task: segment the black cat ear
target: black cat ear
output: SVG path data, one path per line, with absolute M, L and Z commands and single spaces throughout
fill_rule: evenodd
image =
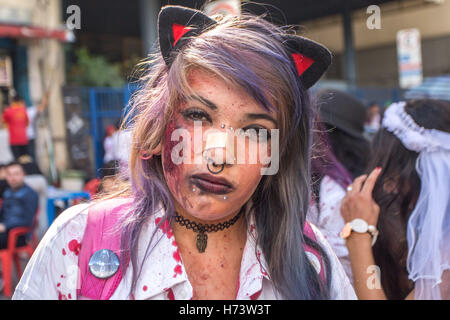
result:
M 332 56 L 330 51 L 322 45 L 309 39 L 300 36 L 292 35 L 285 35 L 285 46 L 290 54 L 295 65 L 299 76 L 305 88 L 307 89 L 313 86 L 323 75 L 331 64 Z
M 216 21 L 210 18 L 200 11 L 180 6 L 164 6 L 161 10 L 158 17 L 158 30 L 160 50 L 167 65 L 169 66 L 178 52 L 185 44 L 189 37 L 197 36 L 213 25 L 217 24 Z

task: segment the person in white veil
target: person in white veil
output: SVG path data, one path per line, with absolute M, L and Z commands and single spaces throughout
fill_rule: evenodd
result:
M 373 169 L 370 174 L 359 177 L 347 188 L 347 193 L 341 204 L 341 213 L 346 223 L 341 233 L 346 242 L 351 262 L 355 288 L 359 299 L 450 299 L 450 102 L 424 99 L 392 104 L 385 112 L 382 123 L 382 128 L 374 138 L 372 148 L 372 158 L 368 169 Z

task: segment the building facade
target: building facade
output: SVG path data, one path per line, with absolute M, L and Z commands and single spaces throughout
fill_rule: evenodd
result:
M 68 167 L 67 158 L 63 105 L 61 89 L 65 81 L 63 44 L 70 40 L 71 33 L 64 27 L 61 0 L 0 0 L 0 71 L 3 80 L 0 84 L 1 94 L 0 105 L 2 109 L 8 104 L 12 94 L 16 92 L 25 100 L 28 107 L 39 105 L 47 91 L 49 96 L 48 106 L 36 131 L 36 141 L 37 161 L 41 169 L 46 175 L 57 170 L 63 170 Z
M 399 30 L 414 28 L 419 30 L 421 37 L 423 76 L 426 77 L 450 74 L 450 16 L 450 1 L 446 0 L 433 1 L 419 0 L 410 0 L 406 1 L 394 1 L 380 5 L 380 29 L 368 29 L 367 22 L 371 14 L 365 9 L 354 11 L 352 17 L 358 86 L 386 86 L 399 87 L 396 37 Z M 301 23 L 303 27 L 302 31 L 308 36 L 324 44 L 332 50 L 334 57 L 333 65 L 327 75 L 328 79 L 344 79 L 344 57 L 345 45 L 343 39 L 342 15 L 336 15 Z

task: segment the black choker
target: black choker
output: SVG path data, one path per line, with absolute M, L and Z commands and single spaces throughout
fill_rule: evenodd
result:
M 202 253 L 204 252 L 207 246 L 207 241 L 208 237 L 206 232 L 214 232 L 221 231 L 233 225 L 237 221 L 244 211 L 244 206 L 238 214 L 228 221 L 222 223 L 214 224 L 198 224 L 180 216 L 176 211 L 175 221 L 188 229 L 192 229 L 194 232 L 198 233 L 197 238 L 196 245 L 199 252 Z

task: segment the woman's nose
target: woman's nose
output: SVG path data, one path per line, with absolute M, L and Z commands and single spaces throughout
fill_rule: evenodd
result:
M 209 132 L 206 137 L 206 143 L 203 154 L 206 161 L 216 164 L 234 164 L 234 158 L 235 160 L 234 151 L 234 136 L 228 132 L 220 131 L 216 131 L 212 132 Z

